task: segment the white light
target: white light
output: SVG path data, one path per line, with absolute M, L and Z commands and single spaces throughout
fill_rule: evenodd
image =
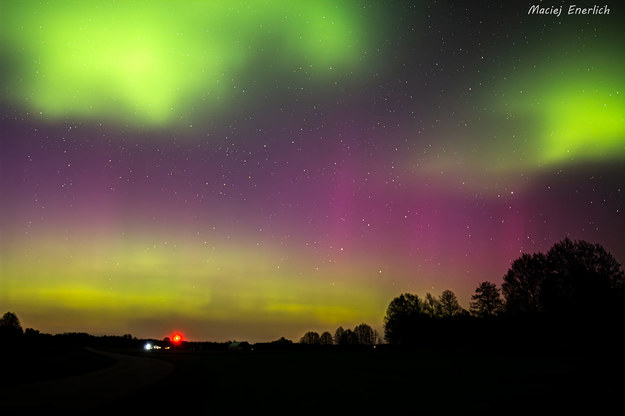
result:
M 144 347 L 145 350 L 151 350 L 153 348 L 151 344 L 150 343 L 146 343 Z

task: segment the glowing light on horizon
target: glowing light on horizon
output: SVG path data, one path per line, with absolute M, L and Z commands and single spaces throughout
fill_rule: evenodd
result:
M 368 323 L 380 332 L 387 303 L 402 292 L 437 295 L 451 289 L 466 308 L 479 281 L 499 282 L 512 261 L 523 252 L 543 252 L 565 236 L 601 243 L 623 262 L 625 246 L 617 224 L 623 224 L 625 140 L 625 34 L 617 14 L 591 19 L 575 16 L 552 25 L 537 16 L 520 16 L 517 6 L 503 5 L 461 9 L 451 3 L 320 0 L 230 1 L 6 1 L 0 3 L 0 303 L 19 315 L 24 325 L 48 332 L 132 333 L 148 341 L 180 329 L 185 339 L 210 340 L 299 338 L 306 330 L 327 331 Z

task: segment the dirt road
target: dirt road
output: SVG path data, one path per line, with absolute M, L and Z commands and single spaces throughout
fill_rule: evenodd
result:
M 163 379 L 172 372 L 174 368 L 172 364 L 161 360 L 90 350 L 92 352 L 109 356 L 115 360 L 115 364 L 104 369 L 72 377 L 45 382 L 19 385 L 0 392 L 0 406 L 4 414 L 13 414 L 18 411 L 22 414 L 29 410 L 57 410 L 65 412 L 88 411 L 91 413 L 103 405 L 133 392 L 144 388 Z M 4 413 L 8 409 L 11 413 Z

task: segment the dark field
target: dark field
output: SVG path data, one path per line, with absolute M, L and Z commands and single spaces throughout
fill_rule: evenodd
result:
M 470 351 L 404 350 L 381 346 L 375 349 L 299 348 L 241 351 L 212 351 L 166 350 L 145 352 L 138 349 L 109 349 L 110 351 L 168 361 L 176 368 L 167 378 L 115 401 L 97 404 L 88 414 L 113 414 L 123 410 L 123 414 L 163 414 L 169 412 L 218 415 L 279 414 L 486 414 L 509 415 L 563 414 L 585 412 L 592 414 L 615 414 L 622 410 L 623 374 L 625 362 L 619 351 L 554 351 L 535 353 L 486 350 Z M 5 394 L 14 386 L 82 374 L 111 366 L 113 359 L 76 347 L 49 347 L 2 352 L 2 389 Z M 37 397 L 24 399 L 36 403 Z
M 0 377 L 0 387 L 5 390 L 7 387 L 29 383 L 43 382 L 83 374 L 105 368 L 113 364 L 114 360 L 106 356 L 90 352 L 84 348 L 75 346 L 52 346 L 48 345 L 42 346 L 29 345 L 18 348 L 8 348 L 0 349 L 0 363 L 2 370 L 2 377 Z
M 204 352 L 162 351 L 145 355 L 169 361 L 175 365 L 175 372 L 162 382 L 107 406 L 107 410 L 121 409 L 156 412 L 186 410 L 199 414 L 526 414 L 560 414 L 583 410 L 603 415 L 613 406 L 621 406 L 623 360 L 614 361 L 606 355 L 564 354 L 506 354 L 483 352 L 453 352 L 413 351 L 379 348 L 366 350 L 325 349 L 290 351 L 226 351 Z

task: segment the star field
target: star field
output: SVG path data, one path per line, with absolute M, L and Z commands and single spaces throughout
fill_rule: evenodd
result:
M 529 16 L 527 3 L 437 2 L 185 2 L 184 7 L 168 2 L 31 2 L 7 1 L 1 5 L 0 244 L 0 307 L 17 312 L 25 325 L 49 332 L 131 333 L 136 336 L 159 337 L 179 329 L 187 339 L 269 341 L 284 336 L 295 340 L 307 330 L 332 330 L 365 322 L 379 329 L 389 300 L 403 292 L 440 294 L 445 288 L 454 291 L 465 308 L 477 284 L 485 279 L 499 284 L 512 261 L 526 252 L 544 251 L 566 236 L 603 244 L 621 263 L 625 258 L 623 239 L 625 132 L 625 91 L 622 8 L 612 3 L 609 16 Z

